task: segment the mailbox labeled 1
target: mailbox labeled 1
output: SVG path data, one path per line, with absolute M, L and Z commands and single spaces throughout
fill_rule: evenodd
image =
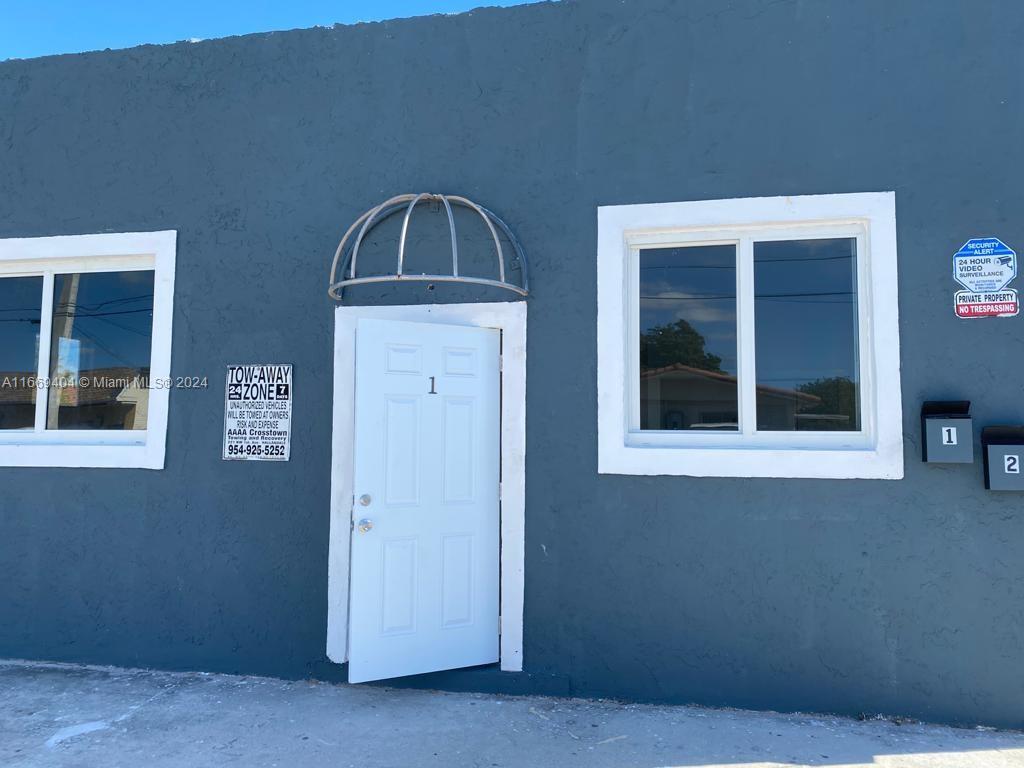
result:
M 986 489 L 997 491 L 1024 491 L 1024 426 L 995 426 L 984 428 L 982 432 L 982 444 L 984 453 L 985 483 Z
M 929 463 L 973 463 L 974 457 L 973 421 L 969 414 L 970 401 L 928 401 L 923 404 L 921 413 L 922 429 L 922 461 Z

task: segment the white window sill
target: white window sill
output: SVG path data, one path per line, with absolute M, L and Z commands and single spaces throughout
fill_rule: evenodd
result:
M 152 445 L 138 442 L 127 444 L 50 444 L 35 442 L 19 444 L 5 441 L 0 446 L 0 468 L 8 467 L 121 468 L 162 469 L 164 465 L 164 445 Z
M 904 473 L 902 445 L 892 445 L 874 449 L 792 449 L 651 447 L 619 446 L 615 449 L 599 451 L 599 473 L 606 474 L 749 478 L 861 479 L 902 479 Z

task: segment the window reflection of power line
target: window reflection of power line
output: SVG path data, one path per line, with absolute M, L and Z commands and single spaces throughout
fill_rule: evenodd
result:
M 113 326 L 130 333 L 146 338 L 150 338 L 151 334 L 147 332 L 126 326 L 109 319 L 109 318 L 96 315 L 82 317 L 82 319 L 95 319 Z
M 781 294 L 755 294 L 755 300 L 789 298 L 835 296 L 852 296 L 857 295 L 852 291 L 841 291 L 837 292 L 816 292 Z M 736 295 L 703 295 L 698 294 L 682 297 L 640 295 L 641 300 L 679 301 L 709 300 L 726 299 L 734 299 Z
M 754 261 L 755 266 L 759 264 L 773 263 L 796 262 L 830 261 L 837 260 L 849 260 L 855 258 L 855 254 L 826 257 L 802 258 L 798 257 L 790 258 L 765 258 L 755 256 Z
M 795 388 L 802 385 L 816 382 L 823 378 L 839 378 L 848 380 L 853 384 L 859 384 L 850 375 L 842 373 L 832 374 L 825 373 L 817 376 L 796 378 L 788 377 L 767 377 L 758 376 L 756 380 L 760 383 L 770 382 L 773 383 L 785 383 Z
M 87 304 L 79 302 L 73 302 L 63 303 L 58 306 L 67 307 L 83 308 L 89 311 L 93 311 L 103 307 L 115 304 L 126 303 L 137 301 L 153 297 L 154 293 L 150 293 L 131 297 L 125 297 L 117 299 L 113 299 L 95 304 Z
M 705 300 L 715 300 L 736 299 L 735 295 L 694 295 L 682 297 L 649 296 L 641 295 L 639 299 L 646 300 L 669 301 L 682 301 Z
M 807 262 L 842 260 L 849 260 L 856 257 L 852 255 L 826 257 L 804 258 L 797 257 L 793 258 L 765 258 L 755 257 L 755 265 L 776 263 Z M 640 265 L 640 271 L 676 269 L 722 269 L 735 270 L 736 264 L 722 265 L 682 264 L 676 265 Z
M 658 265 L 640 266 L 640 270 L 644 271 L 678 269 L 718 269 L 735 270 L 735 264 L 725 265 L 687 265 Z
M 810 297 L 833 296 L 850 296 L 855 295 L 854 291 L 825 291 L 821 292 L 794 293 L 762 294 L 755 294 L 755 299 L 787 298 L 794 297 Z
M 78 327 L 75 332 L 93 341 L 97 347 L 116 360 L 129 368 L 135 367 L 130 363 L 104 345 L 100 340 L 80 327 Z
M 54 311 L 54 317 L 73 317 L 78 318 L 95 317 L 147 313 L 152 313 L 152 307 L 133 310 L 127 310 L 108 312 L 94 312 Z
M 57 304 L 57 308 L 72 309 L 83 309 L 90 312 L 97 310 L 102 307 L 115 304 L 126 303 L 151 298 L 155 295 L 151 293 L 132 297 L 128 297 L 101 302 L 97 304 L 88 304 L 72 302 L 62 303 Z M 17 311 L 40 312 L 40 306 L 33 307 L 11 308 L 0 308 L 0 312 L 13 312 Z
M 152 313 L 152 307 L 135 310 L 127 310 L 111 312 L 96 312 L 54 311 L 54 318 L 59 318 L 92 319 L 90 318 L 101 319 L 110 316 L 135 314 L 146 313 Z M 41 318 L 33 318 L 0 318 L 0 322 L 26 322 L 37 324 L 41 322 Z
M 851 304 L 857 303 L 855 299 L 819 300 L 772 298 L 764 298 L 758 297 L 757 301 L 769 301 L 777 303 L 792 303 L 804 305 L 813 304 L 822 304 L 827 305 L 832 304 L 836 305 Z

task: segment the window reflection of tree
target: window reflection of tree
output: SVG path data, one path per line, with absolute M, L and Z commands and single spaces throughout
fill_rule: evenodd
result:
M 690 323 L 682 318 L 672 323 L 653 327 L 640 334 L 640 360 L 641 370 L 677 364 L 714 372 L 722 372 L 721 364 L 722 358 L 706 351 L 706 340 Z
M 823 418 L 816 420 L 807 418 L 799 429 L 828 430 L 859 430 L 857 417 L 858 409 L 858 385 L 847 376 L 835 376 L 813 380 L 796 387 L 799 392 L 815 396 L 821 403 L 812 407 L 803 407 L 798 410 L 798 425 L 800 415 L 818 416 Z
M 790 389 L 760 385 L 756 388 L 760 396 L 770 398 L 776 402 L 789 401 L 790 405 L 774 418 L 759 419 L 761 429 L 795 429 L 803 431 L 844 431 L 860 429 L 857 418 L 858 387 L 848 376 L 832 376 L 809 381 Z M 686 320 L 680 319 L 670 323 L 651 327 L 640 334 L 640 366 L 642 381 L 663 373 L 693 369 L 719 375 L 708 378 L 720 382 L 725 389 L 723 394 L 729 404 L 733 403 L 735 378 L 721 369 L 722 358 L 706 350 L 706 339 Z M 642 428 L 683 429 L 713 425 L 721 428 L 735 424 L 737 414 L 732 410 L 706 411 L 694 415 L 695 423 L 690 423 L 685 401 L 663 403 L 658 424 L 643 423 Z M 648 409 L 644 408 L 644 421 L 649 423 Z
M 736 377 L 723 370 L 721 357 L 708 351 L 706 338 L 686 320 L 678 319 L 673 322 L 650 327 L 640 335 L 641 400 L 641 429 L 684 430 L 737 430 L 738 424 Z

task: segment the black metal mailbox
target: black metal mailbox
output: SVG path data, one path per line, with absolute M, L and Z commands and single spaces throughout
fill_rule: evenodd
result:
M 983 453 L 986 489 L 996 491 L 1024 491 L 1024 470 L 1021 463 L 1024 458 L 1024 426 L 992 426 L 983 428 L 981 437 Z
M 970 413 L 970 401 L 927 401 L 922 405 L 921 414 L 922 442 L 922 461 L 929 463 L 974 463 L 973 423 Z

